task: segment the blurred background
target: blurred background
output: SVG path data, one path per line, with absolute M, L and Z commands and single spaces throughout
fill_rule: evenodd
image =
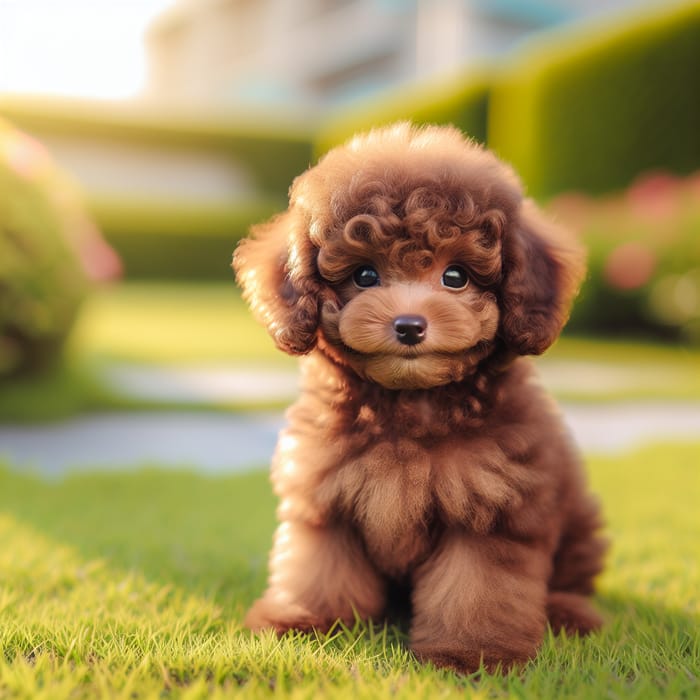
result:
M 560 398 L 579 401 L 698 399 L 700 391 L 700 3 L 661 0 L 257 0 L 0 0 L 0 420 L 9 426 L 111 411 L 200 408 L 249 410 L 282 406 L 295 392 L 294 363 L 279 355 L 241 303 L 229 266 L 232 250 L 251 224 L 285 207 L 290 181 L 329 148 L 362 129 L 406 118 L 422 123 L 452 123 L 514 165 L 529 191 L 555 218 L 576 230 L 589 248 L 589 274 L 564 338 L 541 363 L 545 379 Z
M 698 696 L 700 427 L 700 0 L 0 0 L 0 649 L 0 698 L 229 697 L 233 692 L 322 697 L 348 691 L 360 697 L 468 696 L 689 698 Z M 597 602 L 610 624 L 590 641 L 547 638 L 541 664 L 495 684 L 481 673 L 478 684 L 415 670 L 394 632 L 357 626 L 331 638 L 254 639 L 241 633 L 242 613 L 263 588 L 276 504 L 266 473 L 284 411 L 297 393 L 297 361 L 278 352 L 242 301 L 230 268 L 232 250 L 251 225 L 285 208 L 292 178 L 354 132 L 400 119 L 455 125 L 517 168 L 529 193 L 554 218 L 576 231 L 590 252 L 588 274 L 564 335 L 536 364 L 584 455 L 593 492 L 600 495 L 612 548 Z

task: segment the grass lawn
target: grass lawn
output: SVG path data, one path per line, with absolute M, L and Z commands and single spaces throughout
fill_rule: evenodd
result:
M 285 363 L 285 356 L 275 349 L 273 342 L 252 316 L 232 280 L 230 284 L 164 283 L 126 283 L 98 290 L 85 304 L 68 346 L 68 356 L 79 359 L 97 359 L 101 358 L 159 363 L 262 361 Z
M 277 351 L 264 329 L 256 323 L 232 282 L 228 284 L 198 284 L 128 283 L 100 289 L 86 302 L 67 347 L 63 362 L 56 369 L 41 376 L 4 381 L 0 394 L 0 421 L 29 421 L 55 419 L 93 410 L 177 407 L 132 399 L 107 386 L 101 376 L 101 368 L 110 361 L 165 365 L 212 364 L 254 364 L 294 369 L 296 360 Z M 574 339 L 564 337 L 540 360 L 547 379 L 551 375 L 553 392 L 560 398 L 573 400 L 670 399 L 686 400 L 700 398 L 700 351 L 660 345 Z
M 274 502 L 264 472 L 216 478 L 151 469 L 134 473 L 77 475 L 51 483 L 4 469 L 0 475 L 0 698 L 216 698 L 234 694 L 241 697 L 454 698 L 694 698 L 700 696 L 700 570 L 697 557 L 700 538 L 700 446 L 655 447 L 626 455 L 589 459 L 593 488 L 602 495 L 613 547 L 597 600 L 608 621 L 603 631 L 585 640 L 548 637 L 536 662 L 505 677 L 464 678 L 418 665 L 406 649 L 403 633 L 393 627 L 358 626 L 326 637 L 253 638 L 239 626 L 243 611 L 264 586 L 267 551 L 274 525 Z

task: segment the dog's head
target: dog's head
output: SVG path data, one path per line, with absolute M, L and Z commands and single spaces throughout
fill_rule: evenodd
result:
M 498 344 L 517 354 L 540 354 L 555 340 L 565 322 L 584 270 L 582 251 L 566 233 L 546 222 L 532 202 L 523 198 L 521 185 L 512 171 L 488 151 L 463 138 L 456 129 L 441 127 L 416 128 L 404 123 L 362 135 L 335 149 L 293 182 L 288 211 L 253 229 L 252 237 L 242 242 L 234 255 L 234 266 L 245 296 L 282 351 L 301 355 L 316 347 L 363 378 L 391 389 L 424 389 L 464 379 Z

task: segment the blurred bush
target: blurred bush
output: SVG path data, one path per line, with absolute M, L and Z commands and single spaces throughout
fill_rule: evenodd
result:
M 453 124 L 476 140 L 486 142 L 487 111 L 491 76 L 486 72 L 469 71 L 440 80 L 433 80 L 425 83 L 409 85 L 383 93 L 380 97 L 350 108 L 346 108 L 329 118 L 316 135 L 315 144 L 315 154 L 320 156 L 334 146 L 343 142 L 357 132 L 403 120 L 410 120 L 417 124 Z
M 115 272 L 117 263 L 85 217 L 70 183 L 57 171 L 43 147 L 5 122 L 0 120 L 0 377 L 42 366 L 55 357 L 71 326 L 88 284 L 88 274 L 102 278 Z
M 539 40 L 511 58 L 501 79 L 497 80 L 491 93 L 488 130 L 489 145 L 518 170 L 532 195 L 541 197 L 572 190 L 601 193 L 627 186 L 637 174 L 653 169 L 664 169 L 686 174 L 700 166 L 700 91 L 697 84 L 700 71 L 700 3 L 670 4 L 660 12 L 614 23 L 561 32 L 548 40 Z
M 561 195 L 550 202 L 547 208 L 561 223 L 577 231 L 589 250 L 589 272 L 567 328 L 572 332 L 627 336 L 641 335 L 700 343 L 700 171 L 689 177 L 681 179 L 666 173 L 653 173 L 640 177 L 624 192 L 599 198 L 578 194 Z

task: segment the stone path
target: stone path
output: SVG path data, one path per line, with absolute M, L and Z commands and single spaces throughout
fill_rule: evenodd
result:
M 0 426 L 0 461 L 6 461 L 14 467 L 29 470 L 44 476 L 59 476 L 69 471 L 125 469 L 149 465 L 163 467 L 194 469 L 207 473 L 237 471 L 268 466 L 277 434 L 283 423 L 282 413 L 270 413 L 245 415 L 219 412 L 148 412 L 144 413 L 117 413 L 83 417 L 56 424 L 33 426 Z
M 116 363 L 106 368 L 104 378 L 113 389 L 138 399 L 146 400 L 172 401 L 184 403 L 212 403 L 238 401 L 248 404 L 268 404 L 272 401 L 290 403 L 298 394 L 298 375 L 296 371 L 282 368 L 248 365 L 243 366 L 213 365 L 177 367 L 136 365 Z

